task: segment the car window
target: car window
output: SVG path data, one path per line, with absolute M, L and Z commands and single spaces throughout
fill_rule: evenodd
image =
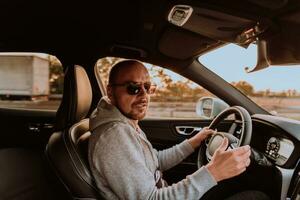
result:
M 21 108 L 28 109 L 51 110 L 57 110 L 62 97 L 63 87 L 63 72 L 62 65 L 56 57 L 51 55 L 39 53 L 0 53 L 0 107 L 5 108 Z
M 151 96 L 151 101 L 146 118 L 200 118 L 196 111 L 196 105 L 199 100 L 203 97 L 211 97 L 215 96 L 202 87 L 187 79 L 171 71 L 158 66 L 153 65 L 148 63 L 144 63 L 150 73 L 152 81 L 157 85 L 156 93 Z M 98 60 L 95 70 L 97 74 L 99 84 L 103 93 L 106 93 L 105 88 L 108 82 L 108 75 L 112 65 L 119 61 L 121 58 L 106 57 Z
M 265 69 L 249 73 L 246 72 L 248 68 L 252 69 L 256 65 L 257 55 L 257 50 L 256 45 L 252 44 L 246 49 L 233 44 L 230 44 L 199 57 L 199 62 L 231 84 L 263 108 L 273 114 L 298 120 L 300 120 L 300 81 L 299 77 L 300 71 L 300 65 L 282 66 L 271 66 Z

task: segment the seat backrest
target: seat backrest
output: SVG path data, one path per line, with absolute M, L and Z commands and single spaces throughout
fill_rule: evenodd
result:
M 51 137 L 48 143 L 46 151 L 48 159 L 50 162 L 60 180 L 61 180 L 73 198 L 74 199 L 102 199 L 99 191 L 90 172 L 90 170 L 87 156 L 88 140 L 91 133 L 89 131 L 89 119 L 85 119 L 72 126 L 69 130 L 61 132 L 55 132 Z
M 46 155 L 50 164 L 58 178 L 64 185 L 69 192 L 73 199 L 101 199 L 101 195 L 97 188 L 93 178 L 91 174 L 87 157 L 88 157 L 88 140 L 91 133 L 89 131 L 89 119 L 86 118 L 91 105 L 92 95 L 91 86 L 87 75 L 84 69 L 79 66 L 75 66 L 74 69 L 68 69 L 65 75 L 64 93 L 62 102 L 57 114 L 56 132 L 52 134 L 46 148 Z

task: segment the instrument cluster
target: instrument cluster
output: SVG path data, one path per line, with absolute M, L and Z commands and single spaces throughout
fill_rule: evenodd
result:
M 288 140 L 289 139 L 274 137 L 272 137 L 268 140 L 267 145 L 265 151 L 266 156 L 274 161 L 278 165 L 284 165 L 291 155 L 294 149 L 294 145 L 292 141 Z

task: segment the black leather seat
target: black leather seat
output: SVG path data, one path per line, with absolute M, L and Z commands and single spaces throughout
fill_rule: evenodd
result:
M 46 150 L 46 155 L 57 176 L 64 185 L 74 200 L 75 199 L 102 199 L 90 172 L 87 156 L 88 144 L 88 140 L 91 133 L 89 131 L 89 119 L 86 118 L 90 108 L 92 97 L 92 92 L 90 83 L 87 75 L 84 69 L 80 66 L 76 66 L 73 68 L 69 68 L 65 74 L 65 78 L 63 99 L 57 114 L 56 132 L 50 137 Z

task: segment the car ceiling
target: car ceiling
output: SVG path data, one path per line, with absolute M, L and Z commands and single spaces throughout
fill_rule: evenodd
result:
M 236 39 L 246 30 L 255 26 L 258 22 L 263 25 L 264 31 L 255 37 L 262 41 L 267 41 L 267 59 L 270 64 L 293 63 L 300 63 L 300 57 L 299 44 L 300 2 L 295 0 L 218 0 L 184 1 L 159 0 L 147 1 L 130 0 L 114 1 L 67 1 L 49 0 L 45 1 L 31 0 L 24 1 L 2 0 L 0 4 L 1 29 L 0 36 L 0 52 L 40 52 L 54 54 L 65 64 L 77 64 L 94 62 L 99 58 L 105 56 L 115 56 L 135 58 L 161 65 L 168 66 L 174 65 L 184 67 L 193 61 L 195 57 L 228 43 L 238 43 Z M 190 5 L 197 11 L 192 21 L 185 26 L 179 27 L 168 22 L 167 17 L 173 5 Z M 234 27 L 230 25 L 234 18 Z

